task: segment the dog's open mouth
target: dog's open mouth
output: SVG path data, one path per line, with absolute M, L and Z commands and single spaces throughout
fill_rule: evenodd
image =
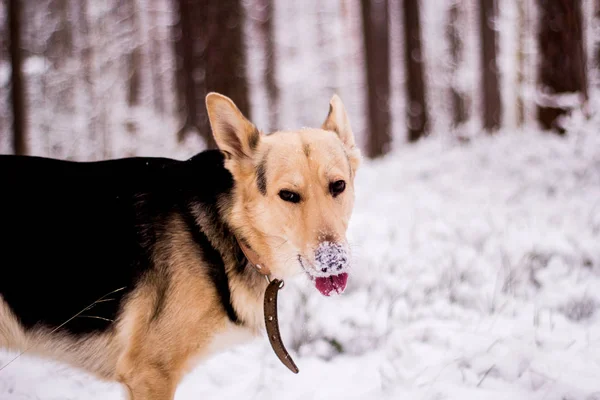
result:
M 324 277 L 320 277 L 314 278 L 315 285 L 319 292 L 325 296 L 329 296 L 333 293 L 340 294 L 345 290 L 347 282 L 348 277 L 348 273 L 341 273 L 341 274 Z

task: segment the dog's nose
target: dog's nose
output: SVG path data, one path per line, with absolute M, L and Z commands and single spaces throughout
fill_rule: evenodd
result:
M 341 271 L 348 263 L 349 256 L 346 247 L 338 243 L 326 241 L 320 243 L 315 252 L 315 266 L 319 273 L 335 273 Z

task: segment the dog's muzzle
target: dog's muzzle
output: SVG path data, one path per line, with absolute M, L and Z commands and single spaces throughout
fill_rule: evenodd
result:
M 310 269 L 309 273 L 313 279 L 316 287 L 323 295 L 328 296 L 332 293 L 336 293 L 341 294 L 345 289 L 347 283 L 349 263 L 350 256 L 346 246 L 338 243 L 330 242 L 321 242 L 315 252 L 314 268 Z

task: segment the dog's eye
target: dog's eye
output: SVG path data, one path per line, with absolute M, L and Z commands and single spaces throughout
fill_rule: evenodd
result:
M 346 188 L 346 184 L 344 180 L 340 180 L 330 183 L 329 187 L 330 193 L 331 193 L 333 197 L 335 197 L 342 193 L 345 189 Z
M 300 200 L 300 195 L 297 193 L 290 191 L 286 190 L 282 190 L 279 192 L 279 196 L 282 200 L 293 203 L 298 203 Z

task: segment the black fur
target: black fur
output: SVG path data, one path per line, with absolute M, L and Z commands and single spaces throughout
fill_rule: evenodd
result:
M 253 132 L 250 135 L 248 140 L 249 146 L 251 151 L 254 151 L 258 145 L 260 137 L 260 133 L 259 133 L 258 129 L 254 128 Z
M 257 178 L 257 187 L 259 191 L 262 195 L 266 195 L 267 193 L 266 170 L 266 155 L 265 155 L 260 163 L 258 164 L 256 172 Z
M 223 154 L 211 149 L 185 161 L 162 158 L 133 158 L 83 163 L 55 160 L 36 157 L 0 156 L 1 195 L 0 201 L 0 293 L 27 329 L 41 324 L 53 329 L 103 296 L 110 300 L 99 302 L 65 325 L 63 329 L 74 334 L 90 333 L 110 329 L 113 320 L 117 317 L 123 300 L 142 279 L 154 286 L 158 295 L 153 318 L 160 318 L 165 297 L 170 289 L 168 272 L 153 264 L 152 257 L 156 244 L 165 233 L 167 220 L 174 212 L 183 215 L 203 257 L 226 311 L 231 319 L 237 322 L 237 317 L 231 306 L 229 288 L 221 254 L 213 248 L 191 214 L 192 208 L 201 208 L 214 214 L 211 218 L 224 224 L 215 206 L 218 200 L 229 195 L 233 186 L 233 178 L 223 165 Z M 122 287 L 126 289 L 106 296 L 110 292 Z M 223 242 L 232 242 L 226 236 Z
M 222 303 L 231 321 L 235 323 L 239 323 L 237 315 L 230 301 L 231 297 L 227 275 L 225 271 L 225 266 L 221 255 L 218 250 L 213 247 L 205 233 L 199 228 L 190 214 L 185 214 L 186 224 L 196 243 L 199 247 L 203 256 L 205 266 L 208 270 L 208 274 L 216 288 Z

